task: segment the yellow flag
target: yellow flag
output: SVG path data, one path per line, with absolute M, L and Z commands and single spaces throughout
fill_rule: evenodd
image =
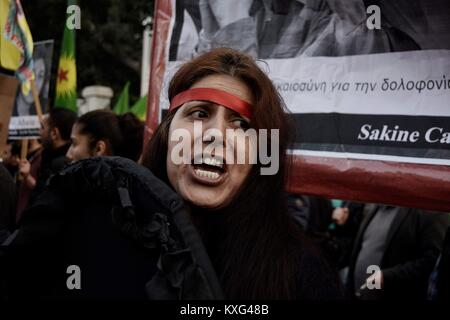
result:
M 18 48 L 9 40 L 5 39 L 5 27 L 9 13 L 9 0 L 0 0 L 0 64 L 2 68 L 14 71 L 18 69 L 20 65 L 20 60 L 21 54 Z
M 2 7 L 3 17 L 6 12 L 5 24 L 2 23 L 2 30 L 0 37 L 3 41 L 4 47 L 1 47 L 0 54 L 5 63 L 1 62 L 9 69 L 14 70 L 16 75 L 22 83 L 22 90 L 25 95 L 28 94 L 30 87 L 30 81 L 34 79 L 33 64 L 32 53 L 33 55 L 33 39 L 21 5 L 20 0 L 0 0 Z M 19 53 L 19 62 L 17 66 L 15 59 L 16 55 L 16 49 Z M 7 43 L 8 42 L 15 47 L 15 49 L 11 48 Z M 5 5 L 9 5 L 7 10 Z

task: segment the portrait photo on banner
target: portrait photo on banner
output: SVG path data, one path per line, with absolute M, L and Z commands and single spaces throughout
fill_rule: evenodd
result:
M 33 95 L 31 89 L 26 95 L 19 85 L 16 96 L 13 112 L 9 129 L 10 131 L 10 139 L 15 139 L 39 137 L 39 130 L 40 126 Z M 54 41 L 52 40 L 47 40 L 45 41 L 35 42 L 33 51 L 34 71 L 36 88 L 38 92 L 43 113 L 45 113 L 47 109 L 49 101 L 49 92 L 51 73 L 51 69 Z

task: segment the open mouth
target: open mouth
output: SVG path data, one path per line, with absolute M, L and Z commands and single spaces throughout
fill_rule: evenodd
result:
M 221 177 L 225 176 L 226 170 L 226 166 L 222 160 L 220 159 L 207 156 L 203 156 L 202 160 L 200 164 L 193 164 L 193 169 L 195 176 L 202 180 L 219 181 Z

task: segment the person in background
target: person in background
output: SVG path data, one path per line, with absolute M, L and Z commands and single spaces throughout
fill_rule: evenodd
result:
M 19 175 L 21 179 L 18 183 L 17 205 L 16 218 L 16 225 L 20 225 L 21 216 L 23 212 L 28 205 L 31 195 L 36 185 L 39 171 L 40 171 L 42 160 L 42 152 L 43 148 L 41 143 L 36 139 L 31 139 L 29 142 L 28 151 L 26 159 L 20 160 L 19 163 Z
M 121 156 L 136 161 L 138 160 L 142 152 L 144 131 L 144 123 L 131 113 L 126 113 L 122 115 L 117 115 L 111 111 L 107 110 L 95 110 L 85 114 L 78 119 L 73 126 L 71 134 L 71 144 L 66 156 L 72 161 L 76 161 L 87 158 L 97 156 Z
M 425 300 L 427 293 L 427 283 L 442 247 L 444 236 L 450 221 L 449 214 L 427 211 L 418 209 L 381 205 L 370 204 L 365 207 L 365 214 L 355 239 L 352 252 L 350 257 L 348 279 L 347 284 L 351 294 L 360 299 L 371 299 L 396 300 L 400 299 Z
M 14 228 L 15 202 L 15 187 L 14 182 L 9 172 L 3 164 L 4 163 L 0 162 L 0 244 L 3 243 L 13 230 Z
M 288 210 L 294 219 L 303 229 L 308 237 L 320 248 L 330 264 L 338 271 L 338 264 L 341 255 L 339 245 L 332 233 L 333 231 L 331 228 L 332 221 L 331 217 L 333 208 L 330 200 L 323 197 L 306 195 L 290 194 L 288 197 Z
M 332 200 L 337 204 L 334 207 L 331 218 L 333 222 L 331 226 L 332 228 L 331 233 L 336 240 L 340 249 L 339 259 L 337 264 L 342 273 L 348 272 L 348 267 L 351 252 L 352 250 L 354 241 L 364 215 L 364 210 L 365 204 L 356 202 L 344 201 L 337 202 L 336 200 Z M 345 268 L 347 270 L 341 270 Z
M 19 173 L 20 157 L 21 146 L 19 140 L 12 140 L 8 142 L 8 146 L 7 151 L 4 156 L 3 159 L 3 164 L 8 171 L 12 178 L 15 183 L 16 181 Z
M 441 253 L 437 261 L 434 269 L 430 276 L 428 284 L 428 300 L 446 301 L 450 301 L 450 226 L 447 230 L 443 244 Z
M 70 135 L 72 127 L 78 117 L 74 112 L 63 108 L 54 108 L 44 117 L 40 134 L 43 147 L 41 165 L 31 197 L 30 202 L 33 202 L 36 198 L 44 189 L 47 181 L 50 176 L 63 168 L 68 161 L 65 156 L 70 146 Z

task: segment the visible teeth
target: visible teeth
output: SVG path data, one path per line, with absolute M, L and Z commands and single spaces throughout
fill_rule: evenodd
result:
M 208 178 L 212 180 L 214 180 L 218 179 L 220 175 L 219 174 L 215 172 L 207 171 L 200 169 L 195 169 L 194 171 L 196 175 L 200 176 L 201 177 Z
M 216 166 L 222 168 L 223 168 L 223 166 L 222 162 L 214 158 L 206 157 L 203 158 L 203 163 L 208 164 L 206 165 Z
M 216 159 L 213 159 L 213 165 L 216 166 L 222 167 L 221 163 Z

